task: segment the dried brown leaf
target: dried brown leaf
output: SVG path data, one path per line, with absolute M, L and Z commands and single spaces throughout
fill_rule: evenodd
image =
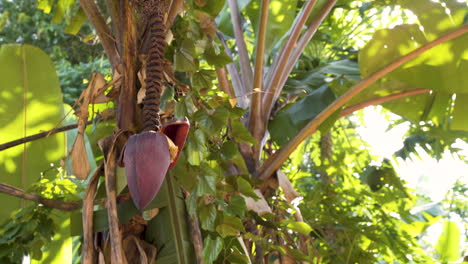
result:
M 73 174 L 78 178 L 82 180 L 85 180 L 90 172 L 90 167 L 86 151 L 84 139 L 83 135 L 78 133 L 76 140 L 71 151 L 72 167 Z
M 157 251 L 156 247 L 132 235 L 124 239 L 123 243 L 125 250 L 125 255 L 127 260 L 129 264 L 153 264 L 155 260 Z
M 195 11 L 195 17 L 199 20 L 200 24 L 200 28 L 203 30 L 206 35 L 212 38 L 214 38 L 216 35 L 217 28 L 210 15 L 207 13 L 199 11 Z

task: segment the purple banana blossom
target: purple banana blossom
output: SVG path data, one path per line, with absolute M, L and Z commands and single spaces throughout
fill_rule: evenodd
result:
M 150 131 L 145 131 L 130 137 L 124 147 L 120 161 L 120 166 L 125 166 L 127 181 L 131 196 L 137 208 L 141 210 L 148 206 L 160 189 L 168 170 L 174 167 L 183 148 L 187 137 L 190 125 L 187 119 L 180 121 L 174 121 L 164 124 L 160 132 Z

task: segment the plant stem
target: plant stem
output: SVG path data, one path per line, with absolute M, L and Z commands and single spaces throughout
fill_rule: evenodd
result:
M 269 158 L 262 166 L 259 170 L 259 178 L 266 179 L 270 177 L 276 169 L 279 169 L 293 151 L 298 147 L 300 143 L 315 132 L 319 126 L 321 124 L 336 111 L 357 94 L 367 87 L 405 63 L 415 58 L 426 51 L 436 46 L 460 36 L 468 32 L 468 25 L 464 25 L 456 30 L 449 33 L 433 41 L 427 43 L 415 50 L 397 59 L 375 72 L 352 87 L 311 120 L 285 145 Z
M 227 0 L 231 11 L 231 18 L 233 25 L 236 42 L 239 56 L 241 73 L 242 73 L 243 88 L 245 94 L 248 88 L 252 87 L 252 77 L 253 75 L 246 46 L 246 43 L 243 34 L 241 21 L 240 16 L 240 11 L 237 4 L 237 0 Z
M 282 86 L 279 85 L 280 77 L 284 74 L 286 65 L 288 61 L 290 56 L 293 51 L 302 30 L 317 0 L 309 0 L 303 7 L 296 22 L 293 26 L 291 34 L 285 45 L 281 51 L 280 54 L 274 62 L 273 65 L 268 73 L 268 76 L 266 81 L 265 94 L 263 100 L 264 105 L 263 118 L 264 125 L 265 127 L 270 114 L 277 94 L 282 90 Z M 286 74 L 289 75 L 289 72 Z
M 261 7 L 261 14 L 259 28 L 259 32 L 257 40 L 257 46 L 256 55 L 254 80 L 252 90 L 252 97 L 250 109 L 249 124 L 249 130 L 257 141 L 260 142 L 264 135 L 264 131 L 262 131 L 262 107 L 263 73 L 264 56 L 265 48 L 266 31 L 268 18 L 269 6 L 270 0 L 262 0 Z M 260 160 L 261 146 L 262 144 L 258 143 L 254 148 L 253 155 L 254 153 L 254 160 L 256 161 Z
M 318 28 L 329 13 L 335 4 L 336 4 L 337 0 L 333 0 L 328 2 L 324 8 L 321 11 L 314 19 L 303 34 L 298 41 L 296 46 L 291 54 L 285 63 L 286 64 L 285 69 L 282 73 L 279 79 L 279 87 L 283 87 L 286 82 L 288 77 L 297 61 L 298 61 L 300 56 L 311 39 L 314 35 Z M 274 95 L 273 101 L 277 100 L 280 94 L 281 90 L 278 90 Z
M 431 91 L 430 89 L 418 89 L 414 90 L 406 91 L 403 92 L 394 94 L 384 97 L 373 99 L 359 103 L 355 105 L 350 106 L 346 108 L 340 113 L 340 117 L 343 117 L 348 115 L 356 111 L 364 108 L 368 106 L 381 104 L 390 101 L 402 98 L 420 94 L 427 93 Z

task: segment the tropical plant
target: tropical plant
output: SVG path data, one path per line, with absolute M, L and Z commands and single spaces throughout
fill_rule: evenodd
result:
M 467 5 L 453 0 L 349 1 L 326 0 L 198 1 L 89 0 L 71 1 L 38 1 L 39 8 L 65 20 L 65 25 L 81 26 L 84 13 L 94 28 L 109 62 L 108 78 L 98 73 L 89 78 L 88 87 L 76 100 L 77 124 L 33 136 L 31 130 L 53 128 L 65 115 L 60 100 L 57 78 L 46 55 L 32 46 L 4 45 L 0 51 L 0 75 L 7 85 L 0 106 L 5 142 L 17 138 L 11 131 L 22 131 L 23 139 L 1 145 L 2 173 L 15 180 L 0 185 L 0 191 L 44 205 L 28 207 L 17 202 L 8 209 L 23 207 L 11 222 L 3 225 L 0 255 L 5 261 L 16 262 L 24 254 L 43 260 L 38 248 L 53 255 L 48 244 L 54 232 L 69 241 L 60 250 L 83 262 L 192 263 L 428 263 L 434 262 L 417 239 L 439 216 L 431 211 L 411 212 L 420 197 L 410 192 L 395 172 L 391 161 L 371 156 L 355 131 L 356 123 L 346 116 L 367 106 L 379 104 L 400 115 L 426 138 L 416 141 L 437 156 L 457 138 L 466 139 L 466 81 Z M 71 165 L 59 174 L 63 181 L 55 182 L 55 175 L 44 176 L 47 162 L 57 162 L 68 153 Z M 55 223 L 41 207 L 49 207 L 72 213 L 61 213 L 72 231 L 49 228 Z M 21 219 L 21 214 L 49 227 L 36 240 L 26 241 L 19 238 L 36 234 L 34 228 Z M 51 191 L 50 197 L 40 188 L 28 194 L 12 185 L 27 189 L 40 179 Z M 72 128 L 78 129 L 69 138 L 68 152 L 61 136 L 52 134 Z M 442 239 L 436 249 L 456 248 L 453 239 Z M 33 160 L 28 157 L 42 152 L 57 153 Z M 77 193 L 81 199 L 65 200 L 64 193 Z M 70 191 L 70 181 L 79 187 L 86 185 L 85 191 Z M 81 244 L 81 254 L 71 254 L 74 245 Z M 455 253 L 442 256 L 441 261 L 453 261 Z M 414 151 L 414 145 L 409 145 L 398 154 Z M 166 122 L 178 119 L 183 129 Z M 82 236 L 80 242 L 71 243 L 71 236 Z M 10 248 L 19 248 L 12 257 L 7 253 Z M 8 111 L 18 100 L 24 103 Z M 40 79 L 40 72 L 47 72 L 47 78 Z M 445 229 L 454 230 L 449 221 Z

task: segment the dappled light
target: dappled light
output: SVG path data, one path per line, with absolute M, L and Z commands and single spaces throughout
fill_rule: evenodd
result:
M 91 264 L 124 263 L 287 264 L 463 263 L 468 259 L 467 235 L 468 67 L 468 2 L 459 0 L 340 1 L 336 0 L 127 0 L 111 1 L 79 0 L 22 1 L 0 0 L 0 122 L 0 263 L 76 263 Z

